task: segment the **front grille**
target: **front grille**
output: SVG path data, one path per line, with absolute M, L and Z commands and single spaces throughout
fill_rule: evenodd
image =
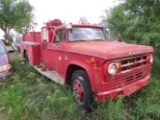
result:
M 138 72 L 133 74 L 133 72 L 131 75 L 127 76 L 127 73 L 125 78 L 125 75 L 122 77 L 121 78 L 117 76 L 113 79 L 111 79 L 103 86 L 103 90 L 107 90 L 119 88 L 127 85 L 131 83 L 135 82 L 144 78 L 148 75 L 150 74 L 150 70 L 151 68 L 146 69 L 148 68 L 145 69 L 145 70 Z
M 138 78 L 140 78 L 142 76 L 142 72 L 138 73 L 137 73 L 135 77 Z
M 142 77 L 142 72 L 141 72 L 137 73 L 137 74 L 126 77 L 126 82 L 133 81 L 131 80 L 137 79 Z M 134 77 L 135 77 L 135 78 L 134 79 Z
M 132 76 L 126 77 L 126 82 L 132 81 L 134 78 L 133 74 Z
M 131 58 L 120 61 L 121 66 L 121 70 L 122 72 L 128 70 L 141 66 L 147 64 L 147 56 L 140 56 L 132 58 Z

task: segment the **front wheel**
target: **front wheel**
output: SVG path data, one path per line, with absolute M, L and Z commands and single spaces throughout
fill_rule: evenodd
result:
M 78 70 L 74 72 L 72 76 L 72 90 L 73 90 L 75 95 L 75 99 L 81 109 L 88 110 L 90 110 L 93 103 L 93 95 L 92 93 L 90 84 L 88 74 L 83 70 Z

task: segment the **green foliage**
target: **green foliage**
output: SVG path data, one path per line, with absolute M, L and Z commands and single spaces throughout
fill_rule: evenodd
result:
M 31 6 L 27 0 L 0 0 L 0 28 L 4 31 L 5 35 L 5 38 L 8 39 L 9 33 L 10 30 L 16 28 L 14 29 L 18 29 L 17 30 L 24 27 L 29 24 L 30 24 L 31 21 L 33 17 L 32 10 L 33 12 L 33 7 Z
M 22 33 L 23 34 L 29 32 L 31 29 L 33 32 L 34 28 L 38 25 L 36 24 L 38 23 L 34 22 L 34 18 L 31 18 L 33 19 L 29 22 L 31 23 L 29 23 L 22 27 L 23 26 L 17 26 L 14 28 L 18 33 Z
M 136 120 L 140 119 L 145 120 L 149 120 L 153 119 L 156 120 L 160 119 L 160 109 L 159 111 L 160 105 L 160 86 L 159 82 L 160 76 L 157 76 L 159 71 L 157 67 L 160 63 L 157 56 L 154 62 L 152 75 L 151 84 L 145 88 L 129 97 L 121 98 L 117 100 L 113 101 L 112 100 L 96 104 L 94 109 L 92 113 L 89 113 L 85 116 L 80 116 L 79 112 L 84 112 L 79 110 L 74 101 L 73 95 L 68 86 L 61 86 L 55 83 L 50 81 L 46 78 L 37 73 L 32 67 L 27 65 L 23 63 L 19 56 L 19 53 L 12 53 L 11 57 L 13 65 L 13 73 L 11 77 L 5 82 L 0 82 L 0 119 L 10 120 L 21 120 L 19 119 L 28 120 L 43 120 L 54 119 L 59 120 L 57 119 L 70 120 L 91 120 L 89 119 L 96 120 L 123 120 L 127 119 L 132 120 Z
M 17 120 L 22 119 L 27 120 L 31 120 L 58 119 L 71 119 L 72 117 L 77 118 L 78 118 L 77 113 L 76 115 L 77 108 L 74 102 L 73 95 L 69 88 L 64 86 L 61 86 L 50 81 L 36 72 L 31 66 L 27 66 L 25 63 L 24 65 L 22 61 L 19 57 L 18 53 L 15 53 L 11 55 L 13 62 L 13 73 L 11 77 L 4 83 L 0 84 L 0 114 L 0 118 L 5 117 L 4 119 L 8 119 Z
M 103 120 L 105 119 L 110 120 L 114 120 L 112 119 L 117 120 L 123 120 L 125 117 L 125 113 L 124 109 L 123 98 L 121 98 L 116 101 L 111 100 L 107 102 L 100 103 L 98 104 L 98 108 L 94 111 L 92 115 L 94 116 L 94 119 L 98 119 Z
M 159 75 L 160 67 L 160 55 L 158 54 L 157 53 L 154 57 L 154 62 L 152 68 L 153 66 L 152 71 L 153 74 L 155 76 L 153 77 L 160 78 L 160 73 Z
M 118 33 L 120 33 L 122 37 L 126 42 L 142 44 L 150 45 L 157 49 L 159 49 L 160 45 L 160 40 L 159 42 L 160 35 L 158 31 L 160 30 L 160 22 L 159 24 L 160 18 L 159 14 L 160 8 L 160 1 L 156 0 L 126 0 L 125 2 L 114 8 L 105 13 L 108 15 L 105 18 L 105 20 L 109 26 L 110 29 L 113 36 L 114 34 L 114 36 Z
M 146 88 L 138 92 L 125 100 L 126 106 L 127 104 L 127 109 L 129 109 L 129 111 L 132 116 L 133 119 L 133 116 L 136 120 L 143 119 L 151 119 L 156 120 L 160 119 L 160 100 L 159 102 L 160 96 L 160 88 L 159 90 L 160 85 L 159 83 L 160 81 L 156 79 L 153 77 L 152 76 L 151 83 L 147 88 Z

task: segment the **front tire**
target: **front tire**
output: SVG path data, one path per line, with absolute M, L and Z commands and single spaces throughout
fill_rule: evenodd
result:
M 93 103 L 93 93 L 92 93 L 90 84 L 88 74 L 87 75 L 86 71 L 82 70 L 78 70 L 74 72 L 71 79 L 72 81 L 72 90 L 73 90 L 75 95 L 75 99 L 78 104 L 80 108 L 88 111 L 89 109 L 90 111 Z

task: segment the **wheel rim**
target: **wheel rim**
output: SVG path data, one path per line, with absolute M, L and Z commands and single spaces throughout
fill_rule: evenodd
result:
M 84 92 L 82 84 L 78 81 L 76 80 L 74 83 L 74 89 L 76 100 L 81 104 L 83 104 L 85 99 Z

